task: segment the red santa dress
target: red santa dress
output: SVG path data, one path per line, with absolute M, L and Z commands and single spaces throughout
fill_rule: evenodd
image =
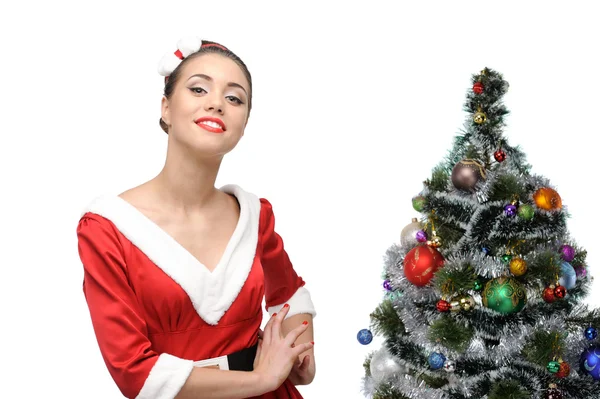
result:
M 117 195 L 100 195 L 85 208 L 77 226 L 78 250 L 84 269 L 83 288 L 99 348 L 110 374 L 124 397 L 142 399 L 173 399 L 186 381 L 192 369 L 208 359 L 221 362 L 221 368 L 227 368 L 226 356 L 256 344 L 258 331 L 262 322 L 262 301 L 264 297 L 268 313 L 278 312 L 285 303 L 290 305 L 289 317 L 296 314 L 307 313 L 315 317 L 316 313 L 309 293 L 302 278 L 297 275 L 284 248 L 283 240 L 274 230 L 275 220 L 271 204 L 236 185 L 226 185 L 221 190 L 235 196 L 240 206 L 239 221 L 217 266 L 211 272 L 174 239 L 137 209 Z M 276 391 L 262 395 L 260 399 L 302 399 L 300 392 L 287 380 Z

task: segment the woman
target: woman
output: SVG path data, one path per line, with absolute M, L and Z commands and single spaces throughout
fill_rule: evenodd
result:
M 163 58 L 158 71 L 166 78 L 160 124 L 169 137 L 165 166 L 156 177 L 117 195 L 100 196 L 90 203 L 83 213 L 77 228 L 79 253 L 84 267 L 83 289 L 100 349 L 111 376 L 127 398 L 231 398 L 297 399 L 302 397 L 294 385 L 309 384 L 315 376 L 312 319 L 317 315 L 304 282 L 294 270 L 279 235 L 274 230 L 274 216 L 271 204 L 236 185 L 215 188 L 216 177 L 223 157 L 234 148 L 243 135 L 251 108 L 252 90 L 251 76 L 243 62 L 233 53 L 219 44 L 192 38 L 179 41 L 177 50 Z M 263 297 L 271 317 L 261 332 Z

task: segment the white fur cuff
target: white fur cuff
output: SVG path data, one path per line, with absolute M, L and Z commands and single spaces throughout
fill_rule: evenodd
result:
M 305 287 L 300 287 L 292 297 L 288 301 L 279 305 L 273 306 L 267 309 L 269 315 L 280 312 L 286 302 L 290 306 L 286 319 L 289 317 L 299 314 L 311 314 L 315 319 L 316 315 L 316 311 L 309 292 Z
M 185 383 L 194 366 L 192 361 L 179 358 L 163 352 L 159 357 L 143 386 L 136 399 L 173 399 L 179 392 Z

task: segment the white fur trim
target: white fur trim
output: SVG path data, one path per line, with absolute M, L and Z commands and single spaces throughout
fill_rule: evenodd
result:
M 193 361 L 179 358 L 163 352 L 159 357 L 145 382 L 136 399 L 174 399 L 185 383 L 191 372 L 194 366 Z
M 173 51 L 164 55 L 160 61 L 158 67 L 158 73 L 162 76 L 170 76 L 174 69 L 183 61 L 177 57 Z
M 202 40 L 197 37 L 189 36 L 191 37 L 185 37 L 179 40 L 177 44 L 177 47 L 180 51 L 184 57 L 188 57 L 191 54 L 197 52 L 200 48 L 202 44 Z
M 227 185 L 220 189 L 225 192 L 234 195 L 240 204 L 240 214 L 238 222 L 222 256 L 212 273 L 188 251 L 155 223 L 121 197 L 114 195 L 100 196 L 86 207 L 83 213 L 90 212 L 103 216 L 113 222 L 119 231 L 147 256 L 153 262 L 182 287 L 190 298 L 199 316 L 209 324 L 216 325 L 225 312 L 235 300 L 244 285 L 254 262 L 258 242 L 259 220 L 261 206 L 259 198 L 235 185 Z
M 309 292 L 304 286 L 300 287 L 288 301 L 279 305 L 273 306 L 266 309 L 271 317 L 274 313 L 278 313 L 286 303 L 290 306 L 288 313 L 286 316 L 286 318 L 299 314 L 311 314 L 315 319 L 316 315 L 316 311 Z

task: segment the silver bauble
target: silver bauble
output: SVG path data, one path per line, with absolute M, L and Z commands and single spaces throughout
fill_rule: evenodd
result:
M 400 235 L 400 242 L 402 246 L 411 247 L 415 246 L 420 243 L 417 240 L 416 235 L 418 231 L 423 230 L 421 225 L 416 218 L 412 218 L 412 222 L 403 228 Z
M 456 363 L 452 360 L 446 360 L 444 363 L 444 370 L 448 372 L 454 372 L 456 368 Z
M 406 374 L 406 367 L 398 363 L 394 356 L 388 351 L 386 347 L 382 347 L 372 356 L 370 363 L 370 371 L 372 378 L 376 383 L 380 383 L 397 379 Z

